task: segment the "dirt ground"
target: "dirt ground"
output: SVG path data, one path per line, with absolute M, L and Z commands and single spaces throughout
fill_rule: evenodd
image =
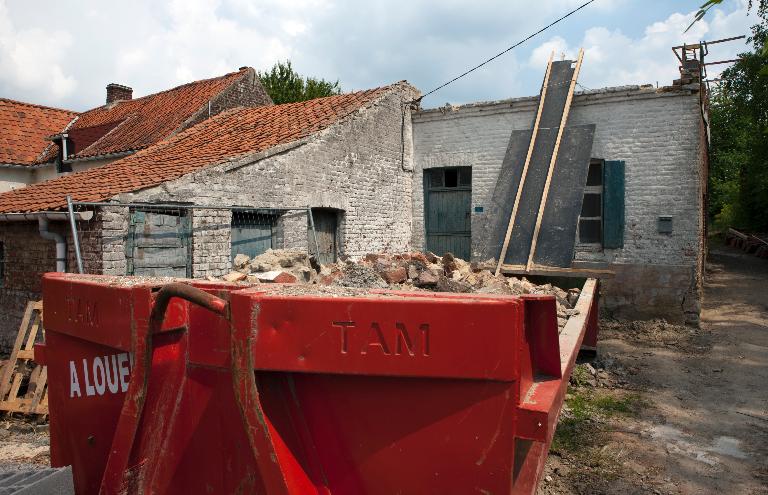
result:
M 604 322 L 596 360 L 577 366 L 538 495 L 585 494 L 768 494 L 768 262 L 729 247 L 716 247 L 710 253 L 701 328 L 694 329 L 657 322 Z

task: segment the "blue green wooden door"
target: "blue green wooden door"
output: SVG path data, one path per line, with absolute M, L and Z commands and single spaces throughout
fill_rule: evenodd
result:
M 238 254 L 244 254 L 252 258 L 261 254 L 273 247 L 273 227 L 276 221 L 275 216 L 260 214 L 255 214 L 249 211 L 247 212 L 233 212 L 231 235 L 231 254 L 232 260 Z
M 470 259 L 471 253 L 471 167 L 453 167 L 449 168 L 439 168 L 424 170 L 425 206 L 426 249 L 440 256 L 450 252 L 456 256 L 466 260 Z
M 126 244 L 127 274 L 139 276 L 158 276 L 191 277 L 190 234 L 189 217 L 182 211 L 149 211 L 133 210 L 130 217 L 129 234 Z

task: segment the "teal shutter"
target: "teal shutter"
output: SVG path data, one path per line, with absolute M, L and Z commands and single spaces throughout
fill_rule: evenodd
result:
M 603 198 L 603 247 L 611 249 L 619 248 L 623 248 L 625 217 L 625 161 L 605 161 L 603 172 L 603 185 L 604 189 Z

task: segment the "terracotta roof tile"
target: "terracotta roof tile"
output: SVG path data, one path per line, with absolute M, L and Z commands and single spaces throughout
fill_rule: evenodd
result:
M 0 163 L 24 165 L 33 165 L 49 143 L 46 137 L 59 132 L 78 114 L 71 111 L 47 107 L 0 98 Z
M 66 205 L 66 195 L 70 194 L 75 201 L 105 201 L 119 194 L 155 186 L 212 165 L 216 165 L 241 156 L 260 152 L 281 144 L 286 144 L 308 136 L 325 128 L 366 105 L 393 88 L 388 86 L 370 90 L 316 99 L 304 102 L 252 108 L 238 108 L 226 111 L 151 147 L 106 165 L 0 194 L 0 213 L 41 211 L 63 209 Z
M 248 68 L 215 78 L 197 81 L 157 93 L 130 100 L 119 101 L 89 110 L 81 114 L 67 131 L 75 144 L 75 158 L 82 158 L 142 149 L 168 137 L 210 100 L 244 76 Z M 40 160 L 49 161 L 54 158 L 57 152 L 56 147 L 52 147 Z

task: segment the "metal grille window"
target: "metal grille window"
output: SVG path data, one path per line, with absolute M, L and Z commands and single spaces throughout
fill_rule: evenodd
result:
M 268 210 L 243 209 L 241 210 L 233 210 L 231 228 L 231 256 L 233 261 L 237 254 L 243 254 L 251 258 L 262 254 L 268 249 L 275 247 L 275 233 L 278 216 L 275 212 Z
M 588 173 L 587 182 L 584 192 L 581 214 L 579 219 L 578 238 L 579 245 L 592 246 L 596 248 L 602 248 L 603 232 L 602 224 L 603 222 L 603 160 L 594 160 L 590 163 Z

